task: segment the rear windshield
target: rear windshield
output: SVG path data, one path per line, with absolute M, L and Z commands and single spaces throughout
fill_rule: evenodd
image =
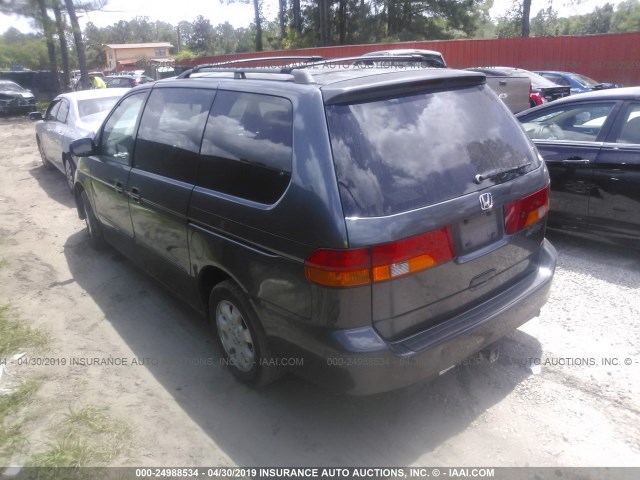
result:
M 122 97 L 118 96 L 112 97 L 103 97 L 81 100 L 78 101 L 78 113 L 81 118 L 87 117 L 94 114 L 102 112 L 109 112 L 113 106 Z
M 538 161 L 526 136 L 515 119 L 484 85 L 460 89 L 425 93 L 418 95 L 356 104 L 327 106 L 327 117 L 338 181 L 345 215 L 349 217 L 363 217 L 384 216 L 419 208 L 460 196 L 508 179 L 510 175 L 493 177 L 478 184 L 474 181 L 476 175 L 531 164 L 513 175 L 524 173 L 538 167 Z

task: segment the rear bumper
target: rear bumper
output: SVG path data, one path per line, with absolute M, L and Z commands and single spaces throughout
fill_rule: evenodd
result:
M 465 313 L 411 337 L 392 343 L 384 341 L 372 327 L 335 331 L 328 334 L 322 347 L 311 351 L 296 352 L 304 358 L 304 367 L 296 372 L 315 382 L 346 393 L 361 395 L 378 393 L 403 387 L 437 375 L 491 344 L 532 318 L 537 316 L 548 298 L 556 265 L 557 255 L 554 247 L 545 239 L 541 252 L 539 266 L 535 272 L 499 295 Z M 316 329 L 314 341 L 300 342 L 308 346 L 318 341 Z M 293 352 L 290 344 L 287 351 Z

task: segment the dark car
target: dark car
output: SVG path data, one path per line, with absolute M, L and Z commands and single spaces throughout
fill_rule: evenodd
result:
M 25 89 L 15 82 L 0 79 L 0 115 L 5 114 L 24 114 L 34 111 L 36 107 L 35 97 L 30 90 Z
M 504 75 L 521 77 L 519 76 L 528 76 L 531 82 L 530 105 L 532 107 L 538 106 L 564 97 L 570 95 L 570 87 L 559 85 L 551 81 L 536 73 L 523 69 L 511 67 L 482 67 L 480 68 L 474 68 L 469 70 L 481 72 L 486 74 L 490 74 L 497 71 Z
M 637 248 L 640 240 L 640 87 L 605 90 L 577 95 L 519 114 L 518 118 L 546 161 L 551 177 L 551 211 L 548 226 L 572 232 L 576 231 L 619 242 Z
M 130 88 L 146 83 L 155 81 L 152 78 L 142 75 L 135 76 L 131 75 L 121 75 L 119 76 L 110 76 L 103 78 L 108 88 Z
M 353 69 L 341 59 L 279 68 L 196 68 L 176 78 L 131 89 L 111 111 L 95 138 L 74 141 L 71 152 L 79 158 L 75 192 L 80 217 L 85 219 L 91 242 L 97 247 L 107 241 L 209 317 L 232 373 L 248 384 L 261 385 L 273 380 L 283 367 L 344 392 L 363 394 L 398 388 L 444 372 L 538 314 L 548 296 L 556 261 L 555 249 L 544 239 L 549 180 L 544 163 L 514 117 L 485 84 L 484 75 L 447 69 Z
M 598 82 L 584 75 L 572 72 L 554 71 L 536 71 L 534 72 L 559 85 L 565 86 L 569 86 L 571 94 L 584 93 L 595 90 L 599 90 L 612 88 L 616 88 L 619 86 L 614 83 Z

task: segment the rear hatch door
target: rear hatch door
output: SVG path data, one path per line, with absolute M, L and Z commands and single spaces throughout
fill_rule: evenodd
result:
M 372 322 L 381 336 L 390 341 L 399 340 L 445 321 L 497 295 L 536 268 L 537 257 L 544 233 L 545 206 L 532 214 L 540 216 L 524 228 L 517 224 L 522 218 L 522 200 L 533 195 L 538 201 L 547 193 L 548 175 L 533 146 L 515 120 L 485 85 L 459 85 L 447 89 L 441 84 L 436 88 L 412 94 L 367 100 L 364 95 L 355 95 L 356 102 L 343 99 L 326 107 L 337 178 L 344 210 L 350 248 L 370 248 L 372 263 Z

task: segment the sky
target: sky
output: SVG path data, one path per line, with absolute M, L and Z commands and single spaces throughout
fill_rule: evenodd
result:
M 100 12 L 91 12 L 83 15 L 80 19 L 82 28 L 89 20 L 99 27 L 105 27 L 122 20 L 129 20 L 137 16 L 147 16 L 152 21 L 160 20 L 175 25 L 182 20 L 193 21 L 199 14 L 209 19 L 214 26 L 227 21 L 237 28 L 249 26 L 253 18 L 253 9 L 251 5 L 238 2 L 231 5 L 227 5 L 219 0 L 178 0 L 179 8 L 176 8 L 176 2 L 159 0 L 109 0 L 106 7 Z M 575 15 L 590 12 L 597 6 L 603 4 L 605 0 L 552 0 L 554 8 L 562 16 Z M 14 27 L 25 33 L 33 31 L 28 21 L 19 17 L 0 15 L 0 33 L 4 33 L 9 27 Z M 513 0 L 494 0 L 494 5 L 490 12 L 493 18 L 500 16 L 511 7 Z M 276 16 L 276 0 L 263 0 L 266 8 L 265 16 L 270 19 Z M 550 0 L 532 0 L 531 17 L 535 16 L 539 10 L 547 7 Z M 611 3 L 616 4 L 621 0 L 607 0 Z

